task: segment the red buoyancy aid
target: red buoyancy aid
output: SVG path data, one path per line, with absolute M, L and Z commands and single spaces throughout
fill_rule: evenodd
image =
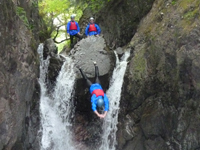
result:
M 96 29 L 95 24 L 90 24 L 89 28 L 89 32 L 96 31 L 97 31 L 97 27 Z
M 92 95 L 95 94 L 97 98 L 99 96 L 104 96 L 104 91 L 100 89 L 96 89 L 91 93 Z
M 77 28 L 76 23 L 71 21 L 70 28 L 70 30 L 77 30 Z

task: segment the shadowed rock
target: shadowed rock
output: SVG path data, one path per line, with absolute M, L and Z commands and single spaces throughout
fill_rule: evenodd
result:
M 60 71 L 64 61 L 63 58 L 58 56 L 57 53 L 57 49 L 56 45 L 52 39 L 50 38 L 51 39 L 47 39 L 44 43 L 44 45 L 43 56 L 45 60 L 49 55 L 50 59 L 49 57 L 49 64 L 50 62 L 48 69 L 48 74 L 47 78 L 48 78 L 47 80 L 49 81 L 47 86 L 49 87 L 47 88 L 53 88 L 57 77 Z
M 54 39 L 49 38 L 51 39 L 47 39 L 44 43 L 44 47 L 43 54 L 44 59 L 46 59 L 48 55 L 52 56 L 56 56 L 57 52 L 58 52 L 57 47 L 53 40 Z

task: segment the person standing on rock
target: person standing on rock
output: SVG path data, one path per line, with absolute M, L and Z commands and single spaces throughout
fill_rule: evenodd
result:
M 85 33 L 87 37 L 92 36 L 92 35 L 99 36 L 99 35 L 101 31 L 100 27 L 96 24 L 94 23 L 94 19 L 92 16 L 90 19 L 90 22 L 87 26 L 85 30 Z
M 98 66 L 97 67 L 96 62 L 94 62 L 95 70 L 95 83 L 93 83 L 89 80 L 80 67 L 79 68 L 80 71 L 83 78 L 85 79 L 88 86 L 90 90 L 91 95 L 92 95 L 91 97 L 92 109 L 96 115 L 100 118 L 105 118 L 105 116 L 106 116 L 109 109 L 109 101 L 101 86 L 100 81 L 98 77 L 99 77 L 99 73 Z M 97 112 L 102 110 L 103 111 L 103 113 L 99 112 Z M 105 109 L 103 110 L 101 109 Z
M 70 37 L 70 40 L 71 44 L 70 45 L 72 49 L 74 45 L 73 41 L 73 38 L 76 37 L 80 39 L 82 39 L 80 32 L 80 29 L 78 24 L 75 20 L 75 15 L 71 15 L 71 22 L 70 20 L 67 24 L 67 28 L 66 26 L 67 33 Z

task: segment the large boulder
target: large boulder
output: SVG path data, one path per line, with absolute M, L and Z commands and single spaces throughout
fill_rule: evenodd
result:
M 89 37 L 84 39 L 77 43 L 73 49 L 71 50 L 69 55 L 74 59 L 75 66 L 80 67 L 81 67 L 88 77 L 94 77 L 94 67 L 93 63 L 95 60 L 97 64 L 99 68 L 100 77 L 101 76 L 105 76 L 103 75 L 109 74 L 114 65 L 113 60 L 114 62 L 114 53 L 108 49 L 105 43 L 105 39 L 100 36 L 98 37 L 92 36 Z M 79 77 L 83 78 L 80 76 L 78 76 L 79 79 Z

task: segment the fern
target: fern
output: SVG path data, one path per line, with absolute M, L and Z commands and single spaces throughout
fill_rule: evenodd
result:
M 19 17 L 24 23 L 27 28 L 31 29 L 32 27 L 32 25 L 31 27 L 27 18 L 26 13 L 24 9 L 25 8 L 19 7 L 17 5 L 16 13 L 18 17 L 19 15 Z

